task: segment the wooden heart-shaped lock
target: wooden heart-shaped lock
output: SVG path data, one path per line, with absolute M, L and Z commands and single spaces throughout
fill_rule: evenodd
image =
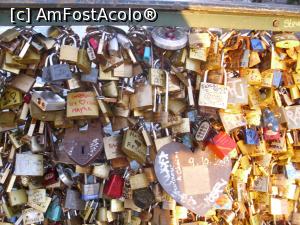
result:
M 80 131 L 78 125 L 71 128 L 67 128 L 62 142 L 64 149 L 68 156 L 77 164 L 81 166 L 84 166 L 90 163 L 92 163 L 101 152 L 103 148 L 103 136 L 101 123 L 98 121 L 88 122 L 88 129 L 85 131 Z
M 218 198 L 222 196 L 223 191 L 227 184 L 229 179 L 232 167 L 231 161 L 229 157 L 227 157 L 222 160 L 218 158 L 210 151 L 201 151 L 199 150 L 194 153 L 183 144 L 175 142 L 171 142 L 171 143 L 164 145 L 157 154 L 155 162 L 155 172 L 159 182 L 167 193 L 178 203 L 197 214 L 201 216 L 205 215 L 208 210 L 213 206 Z

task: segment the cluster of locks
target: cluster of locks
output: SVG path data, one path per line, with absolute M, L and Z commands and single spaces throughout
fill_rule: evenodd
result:
M 33 28 L 11 28 L 0 34 L 0 163 L 1 225 L 16 224 L 57 224 L 188 225 L 225 225 L 300 224 L 298 205 L 300 190 L 299 182 L 300 142 L 300 42 L 294 33 L 270 33 L 263 31 L 225 31 L 218 29 L 188 29 L 165 27 L 130 27 L 125 31 L 119 27 L 107 26 L 89 26 L 82 38 L 69 27 L 50 27 L 47 35 L 38 32 Z

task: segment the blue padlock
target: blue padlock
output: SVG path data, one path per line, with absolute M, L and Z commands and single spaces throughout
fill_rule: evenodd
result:
M 187 148 L 192 149 L 193 149 L 194 145 L 193 147 L 193 138 L 191 134 L 187 133 L 188 134 L 184 134 L 182 138 L 182 144 L 184 144 Z
M 259 138 L 258 134 L 256 130 L 251 128 L 246 128 L 244 131 L 244 138 L 245 144 L 254 145 L 258 145 L 259 143 Z
M 260 39 L 254 38 L 255 39 L 251 39 L 251 47 L 253 51 L 261 52 L 265 50 Z
M 196 122 L 197 117 L 198 113 L 198 111 L 196 110 L 190 110 L 192 111 L 188 111 L 186 114 L 187 117 L 189 118 L 190 122 Z
M 282 80 L 282 72 L 279 70 L 274 70 L 273 73 L 273 80 L 272 85 L 276 87 L 280 87 L 279 86 Z
M 62 216 L 62 210 L 60 202 L 60 199 L 56 196 L 55 196 L 49 206 L 45 214 L 45 217 L 53 221 L 60 221 Z
M 151 48 L 148 46 L 147 45 L 144 49 L 143 60 L 144 61 L 149 64 L 151 63 Z

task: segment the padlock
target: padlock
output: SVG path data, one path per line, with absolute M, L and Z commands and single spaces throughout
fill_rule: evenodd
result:
M 34 91 L 32 94 L 32 102 L 36 104 L 41 110 L 46 111 L 53 111 L 64 110 L 65 108 L 65 99 L 64 99 L 57 94 L 56 94 L 51 91 Z
M 83 210 L 85 205 L 85 204 L 83 200 L 81 200 L 80 195 L 81 195 L 79 191 L 72 189 L 68 188 L 70 189 L 67 189 L 66 197 L 64 205 L 64 207 L 68 209 L 79 210 Z
M 66 61 L 66 62 L 75 64 L 77 63 L 78 55 L 79 50 L 77 46 L 77 41 L 74 36 L 68 36 L 70 37 L 66 37 L 62 40 L 62 44 L 60 48 L 60 54 L 59 59 L 62 61 Z M 67 39 L 71 39 L 73 43 L 71 44 L 73 45 L 66 45 L 66 43 Z
M 251 47 L 253 51 L 258 52 L 262 52 L 266 49 L 263 47 L 262 41 L 260 39 L 256 38 L 252 38 L 250 39 L 251 45 Z
M 89 74 L 91 71 L 91 64 L 88 53 L 86 48 L 87 42 L 85 39 L 82 42 L 80 47 L 78 51 L 77 62 L 76 64 L 79 69 L 85 74 Z
M 244 130 L 244 134 L 245 140 L 244 138 L 245 144 L 252 145 L 258 145 L 259 143 L 259 137 L 257 132 L 256 129 L 251 128 L 247 128 Z
M 43 176 L 44 172 L 43 167 L 43 156 L 41 155 L 36 154 L 32 154 L 18 153 L 17 155 L 16 153 L 15 169 L 14 173 L 17 175 L 39 176 Z
M 224 132 L 220 132 L 209 141 L 208 148 L 214 152 L 220 159 L 224 159 L 236 146 L 236 144 L 234 141 L 229 135 Z
M 62 213 L 62 208 L 60 204 L 60 199 L 56 196 L 54 196 L 45 214 L 45 217 L 53 221 L 60 221 L 63 211 Z
M 24 93 L 28 93 L 34 84 L 35 83 L 35 79 L 33 77 L 23 74 L 13 78 L 10 84 L 11 86 L 12 87 Z
M 6 88 L 6 89 L 3 94 L 0 100 L 0 109 L 10 109 L 21 105 L 22 103 L 22 96 L 21 92 L 15 89 L 11 88 Z
M 22 216 L 21 218 L 23 219 L 23 223 L 26 224 L 38 223 L 44 221 L 44 217 L 43 213 L 42 213 L 39 211 L 32 208 L 29 208 L 22 210 Z
M 58 182 L 58 176 L 57 172 L 55 168 L 50 168 L 45 172 L 44 176 L 44 180 L 43 183 L 45 186 L 52 185 Z
M 11 206 L 23 205 L 27 203 L 28 199 L 28 197 L 26 193 L 25 189 L 20 189 L 18 190 L 12 190 L 9 194 L 9 202 Z
M 20 34 L 20 29 L 18 29 L 15 27 L 13 28 L 7 29 L 7 30 L 2 33 L 1 33 L 0 37 L 1 41 L 6 42 L 10 42 L 17 38 Z
M 275 117 L 273 112 L 269 109 L 265 109 L 263 112 L 263 125 L 264 139 L 269 141 L 272 140 L 278 140 L 280 137 L 279 126 L 278 121 Z
M 294 34 L 288 33 L 279 33 L 281 34 L 276 34 L 272 36 L 272 38 L 275 43 L 276 47 L 281 48 L 289 48 L 298 47 L 300 44 L 299 40 L 298 39 Z
M 92 172 L 93 175 L 102 179 L 104 179 L 108 178 L 110 171 L 110 166 L 108 164 L 104 163 L 102 164 L 98 164 L 94 165 Z
M 81 198 L 85 201 L 94 200 L 99 198 L 100 183 L 96 183 L 96 180 L 94 176 L 93 183 L 88 183 L 88 178 L 87 174 L 84 174 L 85 180 L 85 181 L 82 187 L 82 193 Z
M 133 109 L 140 109 L 151 108 L 153 104 L 153 102 L 152 98 L 145 97 L 148 96 L 152 96 L 152 86 L 150 85 L 140 85 L 135 89 L 135 93 L 130 96 L 130 108 Z
M 124 135 L 123 137 L 122 146 L 122 151 L 130 158 L 135 160 L 141 164 L 144 164 L 146 160 L 146 153 L 147 149 L 145 143 L 144 145 L 143 137 L 137 132 L 133 130 L 127 130 Z
M 244 37 L 246 38 L 243 38 L 243 50 L 244 50 L 241 58 L 240 65 L 241 68 L 247 68 L 249 67 L 250 53 L 250 41 L 248 37 Z
M 134 190 L 148 187 L 149 183 L 149 182 L 145 174 L 144 173 L 141 173 L 134 175 L 129 178 L 131 189 Z
M 97 83 L 98 79 L 98 75 L 99 73 L 98 69 L 94 68 L 92 68 L 91 67 L 90 72 L 86 73 L 82 73 L 81 76 L 81 81 L 84 82 Z
M 104 145 L 104 149 L 107 160 L 110 160 L 116 158 L 124 157 L 124 155 L 121 149 L 122 141 L 122 136 L 120 135 L 116 136 L 104 137 L 103 139 Z
M 121 197 L 123 193 L 124 179 L 125 178 L 118 174 L 112 174 L 106 182 L 103 190 L 103 194 L 111 198 L 115 198 L 116 199 Z M 124 175 L 125 177 L 126 175 L 126 171 Z
M 118 92 L 116 83 L 115 81 L 111 81 L 107 83 L 102 85 L 102 92 L 104 96 L 109 97 L 116 98 L 118 96 Z
M 68 80 L 72 78 L 72 73 L 71 73 L 69 65 L 64 63 L 54 64 L 53 59 L 54 56 L 58 56 L 54 53 L 52 53 L 52 54 L 48 56 L 45 63 L 45 67 L 43 68 L 43 72 L 42 77 L 45 82 L 52 82 Z
M 75 118 L 86 117 L 95 118 L 99 116 L 99 109 L 95 93 L 93 92 L 75 92 L 73 93 L 68 93 L 67 100 L 67 118 Z
M 126 49 L 127 53 L 129 56 L 133 64 L 137 63 L 137 62 L 136 58 L 132 49 L 132 43 L 130 41 L 125 35 L 118 33 L 117 35 L 117 39 L 121 46 L 125 49 Z
M 111 199 L 110 206 L 110 211 L 114 213 L 119 212 L 123 212 L 125 210 L 124 207 L 124 202 L 118 199 Z
M 109 40 L 108 45 L 108 51 L 110 56 L 117 56 L 117 55 L 119 51 L 119 47 L 118 40 L 116 36 L 114 36 Z M 101 39 L 104 40 L 105 36 L 105 34 L 103 34 Z M 104 45 L 103 44 L 102 45 L 100 40 L 99 45 L 100 47 Z M 100 52 L 99 55 L 101 52 L 98 46 L 98 50 L 97 53 Z M 103 50 L 103 47 L 102 48 Z
M 103 200 L 103 205 L 100 207 L 99 207 L 97 215 L 96 220 L 100 222 L 106 222 L 108 221 L 107 214 L 106 202 L 107 201 Z
M 140 208 L 145 209 L 149 208 L 153 203 L 155 199 L 155 197 L 151 189 L 149 188 L 141 188 L 143 189 L 138 189 L 133 191 L 133 200 L 136 205 Z

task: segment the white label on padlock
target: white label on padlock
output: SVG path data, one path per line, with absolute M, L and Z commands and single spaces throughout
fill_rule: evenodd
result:
M 26 154 L 22 153 L 24 154 L 16 154 L 15 169 L 14 174 L 20 176 L 43 176 L 44 171 L 43 164 L 43 157 L 42 155 L 34 154 Z
M 32 208 L 29 208 L 22 211 L 22 213 L 23 221 L 25 225 L 28 224 L 33 224 L 37 223 L 42 222 L 44 221 L 44 217 L 43 213 L 37 210 Z

